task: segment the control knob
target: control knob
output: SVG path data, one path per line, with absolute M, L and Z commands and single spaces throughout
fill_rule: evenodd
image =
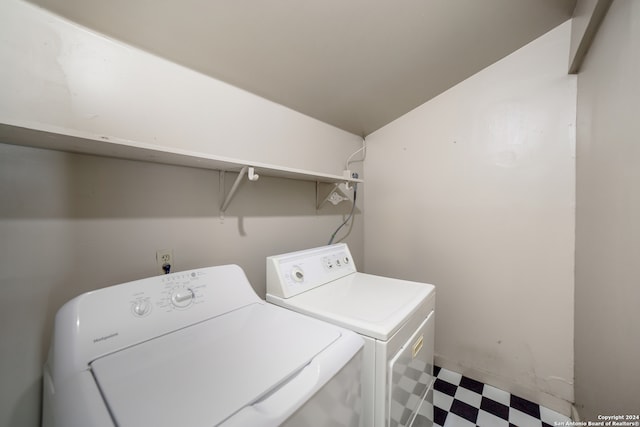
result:
M 144 299 L 146 300 L 138 300 L 133 303 L 132 308 L 133 313 L 137 316 L 141 317 L 147 315 L 151 310 L 151 305 L 148 300 Z
M 182 308 L 186 307 L 190 305 L 194 298 L 194 294 L 192 290 L 188 288 L 181 288 L 171 293 L 171 302 L 175 307 Z
M 304 278 L 304 274 L 303 270 L 299 267 L 295 266 L 297 267 L 294 267 L 291 273 L 291 275 L 294 281 L 299 283 L 303 282 Z

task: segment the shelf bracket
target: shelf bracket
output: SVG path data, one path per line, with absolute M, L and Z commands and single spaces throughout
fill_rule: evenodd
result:
M 322 199 L 320 202 L 322 192 L 321 191 L 321 187 L 326 187 L 327 184 L 316 181 L 316 209 L 318 210 L 327 202 L 331 202 L 334 206 L 341 202 L 350 199 L 344 196 L 343 194 L 339 189 L 340 183 L 336 183 L 330 184 L 330 189 Z M 344 182 L 345 186 L 349 182 Z
M 234 196 L 245 175 L 246 175 L 250 181 L 256 181 L 259 179 L 259 175 L 255 173 L 254 167 L 248 166 L 243 166 L 238 175 L 229 192 L 226 196 L 224 201 L 221 206 L 220 210 L 222 217 L 227 208 Z

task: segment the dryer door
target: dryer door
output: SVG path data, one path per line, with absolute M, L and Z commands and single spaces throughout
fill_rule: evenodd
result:
M 410 426 L 414 419 L 417 411 L 424 399 L 433 394 L 428 394 L 429 389 L 433 386 L 434 322 L 434 312 L 432 311 L 410 338 L 400 349 L 396 355 L 389 361 L 388 372 L 389 395 L 387 413 L 389 418 L 387 425 L 392 427 L 401 426 Z

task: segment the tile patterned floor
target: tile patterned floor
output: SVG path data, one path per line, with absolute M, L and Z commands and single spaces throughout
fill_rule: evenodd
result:
M 433 370 L 436 377 L 434 388 L 434 426 L 445 427 L 542 427 L 560 425 L 556 423 L 571 421 L 568 417 L 534 403 L 488 385 L 476 381 L 454 372 L 437 367 Z

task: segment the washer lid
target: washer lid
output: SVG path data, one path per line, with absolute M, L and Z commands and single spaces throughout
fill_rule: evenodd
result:
M 318 354 L 340 338 L 340 331 L 332 326 L 268 304 L 258 303 L 120 351 L 91 362 L 93 373 L 117 425 L 121 427 L 149 425 L 154 427 L 171 426 L 210 427 L 219 424 L 239 410 L 263 396 L 307 364 Z
M 397 331 L 428 297 L 434 289 L 433 285 L 378 276 L 357 272 L 301 294 L 285 299 L 277 298 L 267 295 L 267 299 L 282 306 L 337 324 L 366 336 L 386 341 Z

